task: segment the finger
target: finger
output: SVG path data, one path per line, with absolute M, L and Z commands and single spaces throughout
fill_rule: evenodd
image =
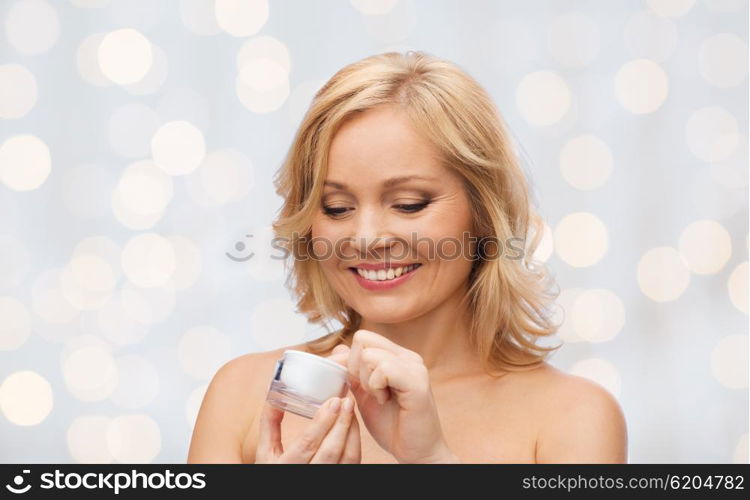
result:
M 375 379 L 373 379 L 373 373 L 379 364 L 385 361 L 398 359 L 392 352 L 377 348 L 367 347 L 360 350 L 360 381 L 365 390 L 376 398 L 379 404 L 383 404 L 388 400 L 389 396 L 387 381 L 381 376 Z M 376 385 L 372 384 L 373 380 L 380 382 Z
M 267 459 L 283 454 L 283 446 L 281 440 L 281 425 L 285 412 L 267 403 L 266 403 L 262 411 L 259 424 L 259 433 L 258 444 L 256 454 L 258 458 Z
M 348 431 L 346 443 L 339 462 L 343 464 L 361 463 L 361 440 L 360 429 L 356 413 L 353 409 L 353 414 Z
M 343 398 L 337 419 L 322 441 L 316 452 L 309 463 L 326 463 L 333 464 L 338 463 L 345 446 L 349 427 L 351 423 L 353 412 L 353 400 L 350 398 Z
M 405 362 L 402 358 L 368 348 L 364 354 L 364 358 L 371 361 L 363 361 L 364 364 L 373 363 L 374 367 L 366 383 L 370 390 L 376 391 L 387 386 L 391 391 L 401 392 L 425 390 L 429 385 L 429 375 L 427 369 L 422 364 Z
M 386 375 L 379 365 L 372 372 L 368 380 L 368 386 L 377 399 L 379 404 L 384 404 L 389 399 L 390 395 L 388 391 L 389 382 Z
M 324 402 L 315 414 L 309 427 L 290 445 L 280 459 L 280 463 L 308 463 L 317 451 L 320 444 L 329 430 L 336 420 L 341 400 L 337 396 Z

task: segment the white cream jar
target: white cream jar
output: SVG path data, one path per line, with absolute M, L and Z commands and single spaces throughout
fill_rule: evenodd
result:
M 277 361 L 266 399 L 271 405 L 283 410 L 291 412 L 304 417 L 311 418 L 323 402 L 332 397 L 344 397 L 348 392 L 347 370 L 342 365 L 322 357 L 298 350 L 285 350 L 282 358 Z

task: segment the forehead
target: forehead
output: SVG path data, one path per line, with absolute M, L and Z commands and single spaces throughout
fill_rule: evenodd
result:
M 437 150 L 415 130 L 406 115 L 391 107 L 380 107 L 368 110 L 350 119 L 342 125 L 331 143 L 328 162 L 328 177 L 361 182 L 407 174 L 437 175 L 442 171 Z

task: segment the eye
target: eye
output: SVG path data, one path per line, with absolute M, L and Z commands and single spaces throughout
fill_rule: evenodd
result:
M 339 216 L 344 214 L 347 210 L 347 208 L 345 207 L 323 207 L 323 212 L 327 215 L 333 217 Z
M 407 213 L 413 213 L 418 212 L 424 209 L 431 202 L 426 201 L 421 203 L 415 204 L 404 204 L 394 205 L 398 208 Z

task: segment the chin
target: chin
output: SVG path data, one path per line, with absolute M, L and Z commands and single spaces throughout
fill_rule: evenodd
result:
M 387 307 L 376 308 L 372 304 L 365 308 L 354 309 L 359 313 L 363 320 L 374 323 L 391 324 L 401 323 L 409 320 L 417 316 L 413 309 L 401 307 L 388 309 Z

